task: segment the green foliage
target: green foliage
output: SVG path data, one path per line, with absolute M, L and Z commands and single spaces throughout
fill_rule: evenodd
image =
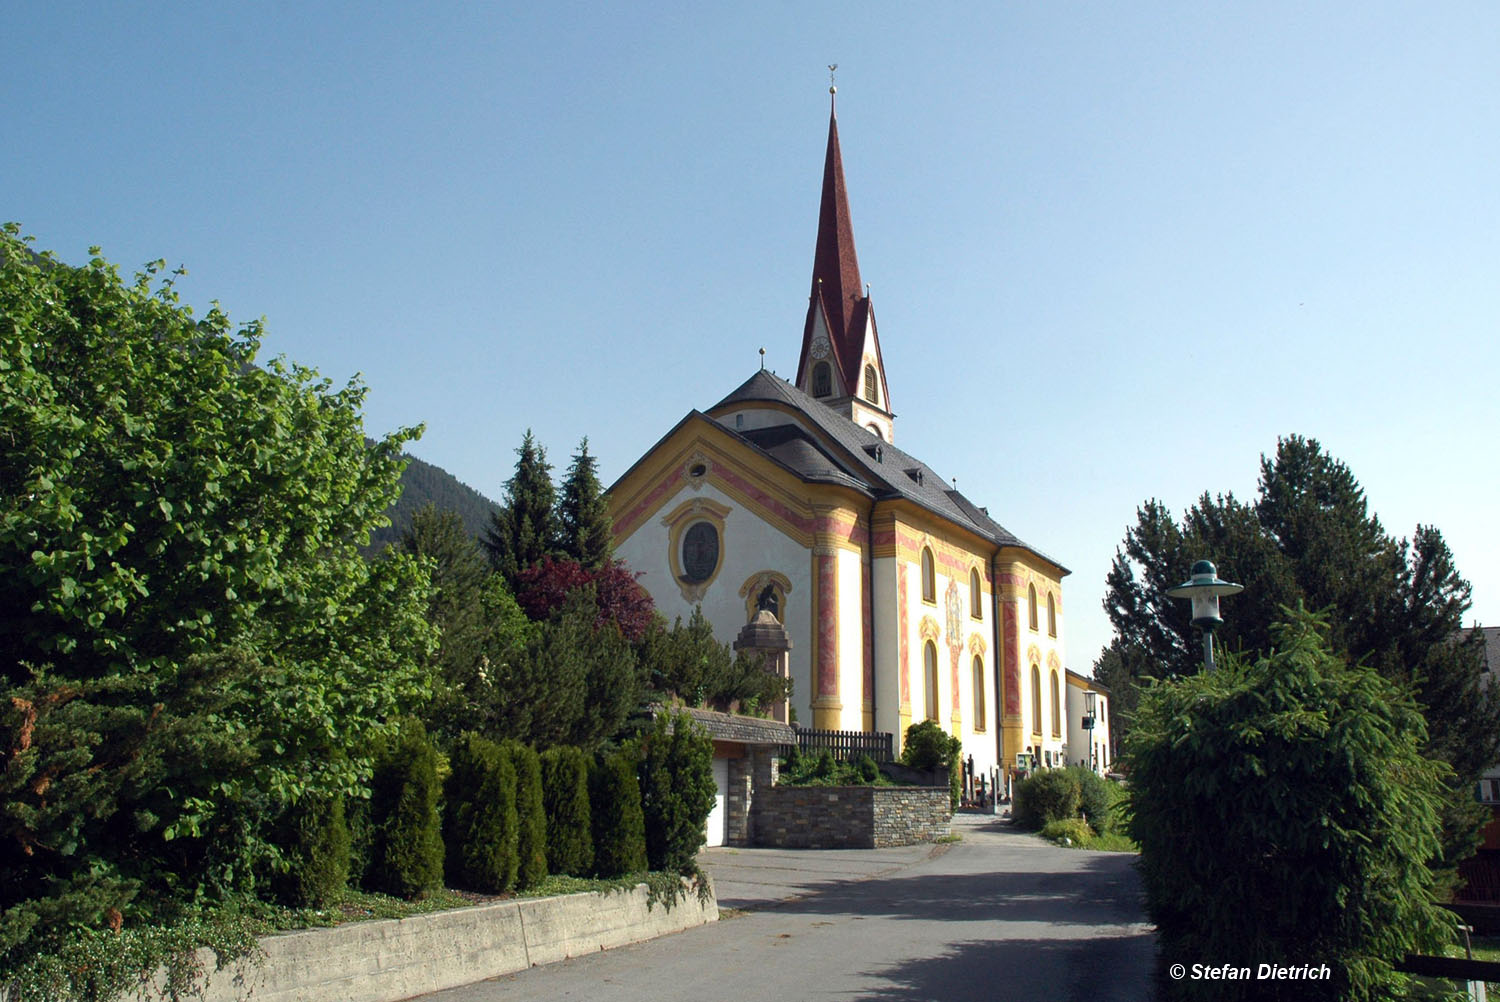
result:
M 537 444 L 529 428 L 517 453 L 518 457 L 514 475 L 507 481 L 504 505 L 492 515 L 490 527 L 482 541 L 489 554 L 491 563 L 513 589 L 516 585 L 519 573 L 555 551 L 555 541 L 558 535 L 555 508 L 556 491 L 550 477 L 551 465 L 547 463 L 545 449 Z
M 1080 817 L 1048 821 L 1040 831 L 1042 837 L 1060 844 L 1083 847 L 1093 840 L 1096 834 L 1090 825 Z
M 546 750 L 541 756 L 544 807 L 546 816 L 547 866 L 552 873 L 584 876 L 592 872 L 594 855 L 589 794 L 589 758 L 583 750 L 576 747 L 565 746 Z
M 633 745 L 627 745 L 615 751 L 601 755 L 591 765 L 589 777 L 590 810 L 594 851 L 594 875 L 602 877 L 618 876 L 647 870 L 644 817 L 642 811 L 640 785 L 637 776 L 638 751 Z
M 192 912 L 170 921 L 115 930 L 80 928 L 50 931 L 39 949 L 3 971 L 6 1002 L 113 1002 L 140 988 L 142 978 L 165 968 L 164 997 L 174 999 L 200 997 L 208 973 L 196 952 L 201 948 L 209 949 L 220 967 L 236 961 L 246 965 L 260 962 L 256 923 L 241 915 L 227 913 L 206 914 Z
M 515 802 L 518 822 L 516 847 L 517 863 L 516 889 L 525 892 L 537 886 L 547 877 L 547 821 L 540 758 L 534 749 L 518 742 L 507 742 L 503 747 L 510 757 L 516 776 Z
M 560 612 L 546 622 L 535 624 L 525 648 L 515 651 L 505 663 L 492 664 L 485 729 L 543 748 L 572 743 L 589 749 L 618 734 L 628 715 L 640 703 L 641 689 L 634 651 L 611 625 L 595 628 L 596 608 L 588 589 L 580 589 L 569 596 Z
M 790 681 L 765 671 L 760 657 L 746 652 L 735 653 L 728 644 L 719 644 L 700 606 L 695 608 L 687 623 L 678 618 L 669 631 L 658 618 L 641 643 L 641 662 L 647 688 L 665 696 L 674 695 L 690 706 L 703 706 L 726 710 L 734 700 L 753 707 L 767 707 L 791 694 Z
M 419 721 L 408 721 L 395 738 L 384 740 L 378 748 L 371 788 L 371 825 L 373 832 L 369 878 L 373 889 L 404 898 L 421 898 L 442 884 L 444 852 L 437 806 L 439 798 L 438 757 Z
M 439 647 L 432 660 L 434 671 L 433 697 L 423 715 L 434 737 L 446 746 L 456 739 L 473 716 L 477 675 L 484 660 L 497 646 L 504 651 L 507 642 L 521 633 L 506 616 L 492 617 L 485 601 L 491 572 L 475 540 L 468 533 L 458 515 L 429 505 L 415 513 L 399 542 L 403 551 L 423 561 L 429 570 L 432 587 L 427 610 L 428 620 L 440 630 Z
M 291 907 L 326 908 L 337 902 L 345 891 L 350 873 L 350 834 L 342 795 L 306 797 L 289 812 L 283 823 L 285 872 L 277 875 L 275 882 L 278 897 L 282 903 Z
M 1078 776 L 1068 769 L 1045 769 L 1034 773 L 1015 786 L 1011 815 L 1016 824 L 1027 829 L 1039 829 L 1051 822 L 1078 818 L 1080 803 L 1080 788 Z
M 926 720 L 911 725 L 908 729 L 902 752 L 902 762 L 911 768 L 926 769 L 947 768 L 950 790 L 950 802 L 953 810 L 957 810 L 962 794 L 962 775 L 960 761 L 962 746 L 960 740 L 944 731 L 936 721 Z
M 650 869 L 678 873 L 691 872 L 696 853 L 705 841 L 705 822 L 715 803 L 716 791 L 712 769 L 713 741 L 685 712 L 669 716 L 664 713 L 658 715 L 652 732 L 646 737 L 638 772 L 644 821 L 647 858 Z
M 1011 815 L 1019 826 L 1030 829 L 1044 829 L 1053 824 L 1077 819 L 1086 821 L 1095 833 L 1104 834 L 1114 832 L 1120 821 L 1120 804 L 1124 796 L 1123 789 L 1085 767 L 1076 765 L 1063 768 L 1042 770 L 1033 774 L 1017 785 Z
M 455 886 L 477 891 L 504 893 L 515 884 L 518 866 L 519 820 L 516 801 L 517 781 L 513 756 L 493 741 L 471 733 L 459 741 L 450 757 L 450 772 L 444 786 L 444 811 L 443 826 L 447 880 Z
M 934 769 L 954 766 L 961 744 L 935 721 L 925 720 L 911 725 L 908 729 L 901 756 L 903 764 L 916 769 Z
M 1471 588 L 1461 575 L 1439 530 L 1419 524 L 1409 540 L 1392 537 L 1369 509 L 1365 494 L 1347 466 L 1323 451 L 1318 441 L 1293 435 L 1278 441 L 1275 457 L 1261 457 L 1258 497 L 1249 506 L 1228 495 L 1203 495 L 1178 523 L 1158 500 L 1143 504 L 1117 553 L 1107 580 L 1106 607 L 1117 636 L 1095 667 L 1096 675 L 1112 687 L 1113 735 L 1117 740 L 1129 729 L 1139 679 L 1196 673 L 1202 636 L 1190 625 L 1188 603 L 1166 596 L 1166 589 L 1183 581 L 1194 559 L 1212 558 L 1221 576 L 1245 585 L 1245 592 L 1232 598 L 1217 640 L 1227 651 L 1268 652 L 1282 608 L 1298 605 L 1329 610 L 1328 638 L 1332 649 L 1400 684 L 1413 683 L 1428 726 L 1428 756 L 1442 759 L 1454 768 L 1444 807 L 1443 865 L 1451 866 L 1474 850 L 1478 828 L 1487 815 L 1474 804 L 1470 791 L 1484 769 L 1500 759 L 1500 699 L 1481 683 L 1483 661 L 1477 636 L 1458 642 Z
M 563 483 L 557 509 L 558 540 L 557 549 L 591 571 L 610 563 L 613 555 L 612 540 L 613 531 L 606 498 L 597 475 L 597 459 L 588 453 L 588 441 L 585 436 L 574 456 Z
M 156 263 L 128 284 L 99 256 L 80 269 L 35 254 L 9 225 L 0 236 L 0 424 L 0 664 L 10 697 L 0 709 L 0 747 L 7 751 L 0 846 L 0 974 L 55 930 L 169 919 L 179 901 L 243 894 L 274 855 L 272 824 L 301 799 L 354 793 L 371 764 L 368 749 L 391 719 L 427 696 L 422 665 L 434 637 L 425 617 L 428 584 L 419 566 L 404 555 L 369 563 L 358 552 L 394 498 L 408 429 L 370 444 L 359 417 L 365 390 L 356 382 L 338 390 L 311 370 L 278 360 L 257 366 L 261 323 L 235 328 L 218 308 L 195 320 Z
M 1402 983 L 1390 966 L 1408 952 L 1437 948 L 1451 927 L 1431 900 L 1435 881 L 1426 861 L 1437 851 L 1446 764 L 1425 757 L 1426 730 L 1418 705 L 1405 690 L 1363 666 L 1351 667 L 1331 650 L 1324 622 L 1302 611 L 1277 631 L 1273 653 L 1248 666 L 1234 659 L 1220 671 L 1146 688 L 1124 754 L 1130 777 L 1128 830 L 1139 844 L 1148 905 L 1166 962 L 1330 964 L 1333 982 L 1294 982 L 1297 998 L 1372 999 L 1398 993 Z M 1272 998 L 1279 983 L 1261 982 L 1236 992 L 1237 983 L 1178 982 L 1184 997 Z
M 784 760 L 779 771 L 778 785 L 798 786 L 893 785 L 870 757 L 862 756 L 853 762 L 837 762 L 828 751 L 824 750 L 816 757 L 805 756 L 794 746 Z
M 1075 765 L 1067 767 L 1064 771 L 1073 777 L 1079 788 L 1079 814 L 1099 835 L 1115 831 L 1121 820 L 1119 806 L 1124 797 L 1124 789 L 1112 781 L 1105 779 L 1085 766 Z

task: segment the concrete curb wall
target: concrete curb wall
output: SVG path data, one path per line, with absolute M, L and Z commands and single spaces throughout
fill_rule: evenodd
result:
M 397 920 L 381 920 L 279 934 L 259 941 L 267 956 L 259 966 L 242 962 L 215 973 L 212 952 L 199 953 L 210 980 L 203 1002 L 235 1002 L 248 998 L 258 1002 L 389 1002 L 467 984 L 580 955 L 639 942 L 718 920 L 717 901 L 711 896 L 703 903 L 692 888 L 668 910 L 660 902 L 648 909 L 648 887 L 644 884 L 616 893 L 590 892 L 555 897 L 512 900 Z

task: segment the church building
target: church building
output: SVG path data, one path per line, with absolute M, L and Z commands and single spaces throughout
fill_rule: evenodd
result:
M 795 383 L 761 369 L 705 410 L 691 410 L 609 489 L 617 555 L 635 571 L 668 622 L 700 606 L 721 642 L 732 642 L 760 609 L 777 616 L 790 640 L 793 720 L 807 728 L 893 732 L 898 747 L 909 725 L 930 718 L 961 740 L 978 776 L 1026 762 L 1038 766 L 1090 760 L 1088 737 L 1070 750 L 1073 696 L 1064 664 L 1064 566 L 1010 531 L 915 456 L 899 447 L 890 376 L 884 366 L 874 310 L 860 276 L 844 178 L 835 110 L 831 110 L 810 293 Z

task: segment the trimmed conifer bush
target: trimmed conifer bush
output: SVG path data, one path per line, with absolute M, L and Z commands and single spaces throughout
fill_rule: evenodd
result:
M 553 873 L 585 876 L 592 872 L 594 855 L 589 792 L 590 759 L 581 748 L 561 745 L 541 754 L 544 808 L 546 817 L 546 849 L 548 870 Z
M 716 788 L 712 773 L 713 742 L 684 712 L 669 718 L 667 714 L 659 714 L 645 745 L 638 771 L 645 828 L 646 857 L 651 870 L 682 873 L 691 869 L 697 852 L 705 840 L 705 822 L 715 803 Z
M 635 747 L 628 745 L 597 760 L 590 769 L 589 785 L 595 876 L 613 877 L 647 870 L 644 824 L 636 765 L 639 757 Z
M 547 833 L 540 760 L 535 749 L 518 742 L 507 742 L 503 747 L 510 757 L 515 773 L 515 803 L 518 821 L 516 851 L 517 859 L 516 886 L 518 890 L 527 890 L 540 884 L 547 875 Z
M 282 850 L 290 868 L 278 876 L 272 883 L 278 899 L 291 907 L 326 907 L 337 902 L 344 892 L 349 879 L 351 841 L 342 795 L 308 796 L 290 810 L 281 827 Z
M 1424 751 L 1428 737 L 1422 711 L 1410 692 L 1362 665 L 1349 665 L 1329 647 L 1327 622 L 1299 609 L 1289 624 L 1273 628 L 1275 647 L 1251 666 L 1232 658 L 1214 672 L 1151 685 L 1143 691 L 1122 759 L 1129 769 L 1127 832 L 1137 841 L 1148 913 L 1157 926 L 1162 964 L 1208 962 L 1233 966 L 1330 967 L 1332 976 L 1322 980 L 1163 981 L 1171 999 L 1366 1000 L 1406 997 L 1407 979 L 1393 970 L 1408 953 L 1438 951 L 1452 936 L 1453 920 L 1434 903 L 1434 877 L 1428 864 L 1440 850 L 1441 814 L 1450 768 Z
M 516 806 L 516 775 L 511 755 L 494 742 L 472 733 L 461 738 L 450 758 L 450 775 L 445 785 L 444 840 L 447 847 L 447 874 L 450 884 L 472 890 L 501 894 L 513 887 L 517 871 L 518 820 Z
M 437 808 L 440 791 L 437 776 L 437 754 L 419 721 L 409 721 L 395 739 L 383 741 L 377 752 L 371 795 L 372 846 L 368 881 L 372 889 L 405 898 L 420 898 L 442 884 L 444 851 Z

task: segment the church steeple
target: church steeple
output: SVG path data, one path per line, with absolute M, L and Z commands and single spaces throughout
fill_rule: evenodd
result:
M 861 280 L 851 222 L 837 127 L 836 110 L 832 98 L 812 280 L 796 383 L 798 387 L 888 441 L 892 438 L 892 417 L 872 305 Z

